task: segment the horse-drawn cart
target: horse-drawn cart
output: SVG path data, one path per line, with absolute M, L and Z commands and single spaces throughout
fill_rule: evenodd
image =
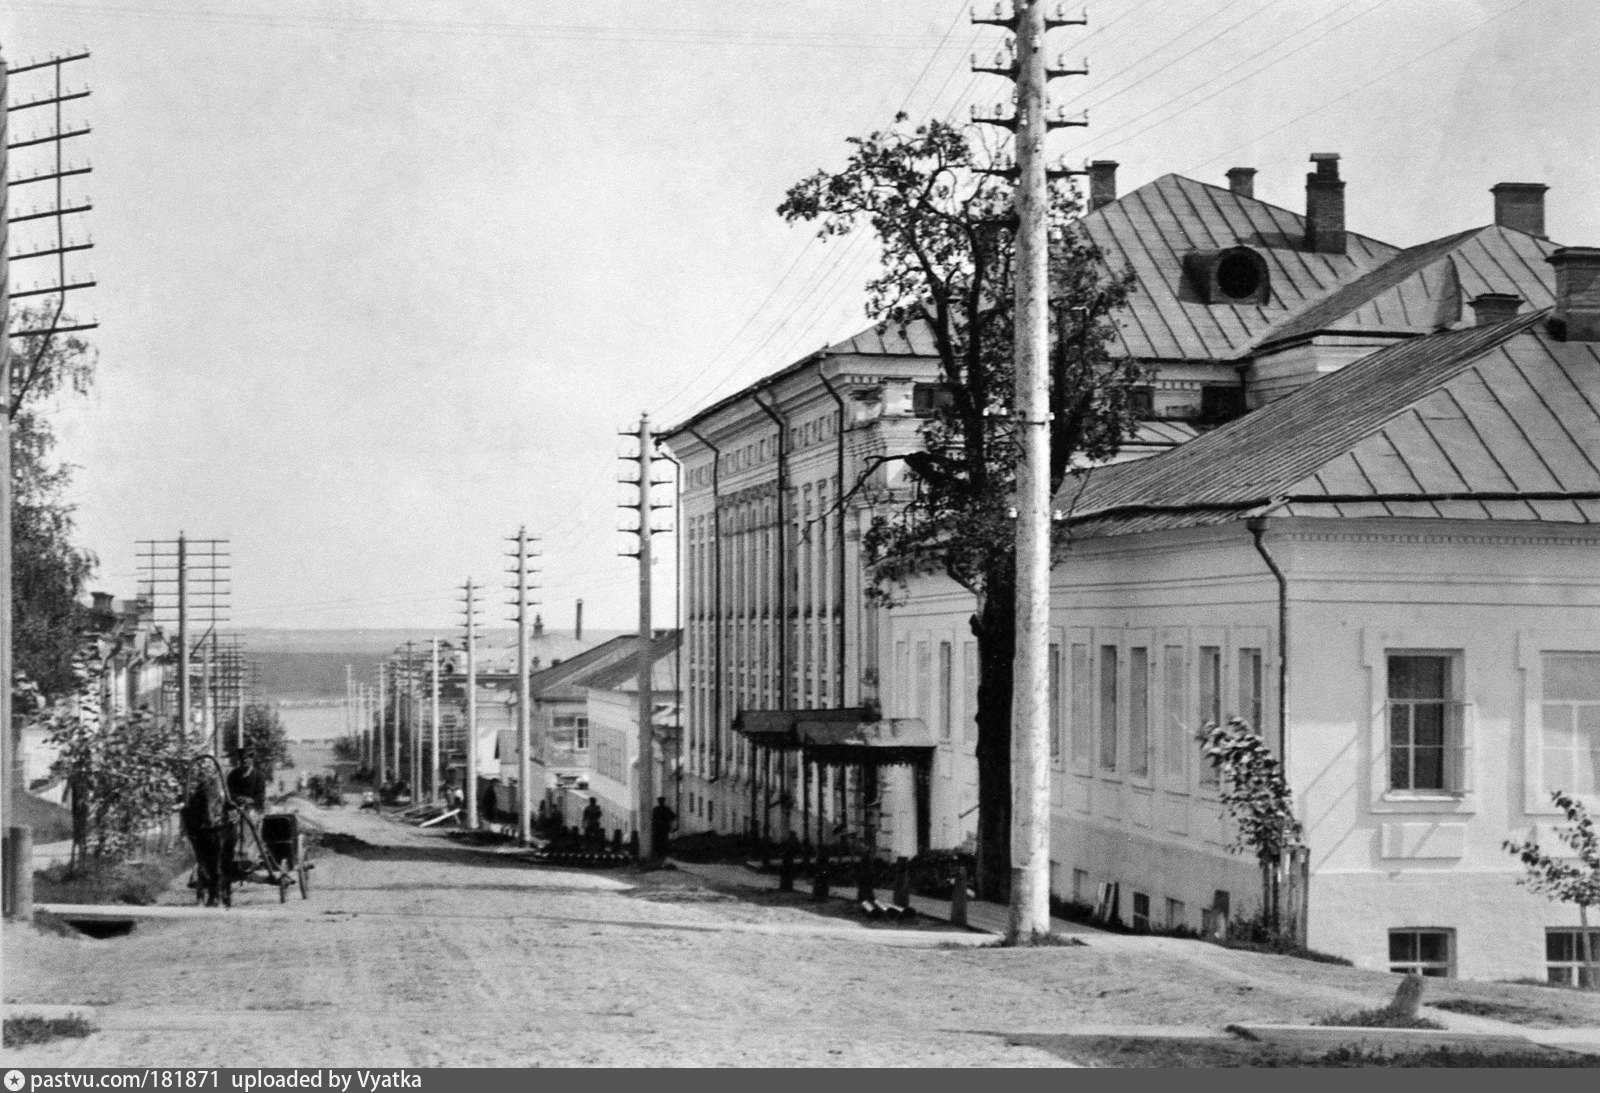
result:
M 297 814 L 288 812 L 258 814 L 231 796 L 216 758 L 205 754 L 198 762 L 210 761 L 217 777 L 200 776 L 184 810 L 184 825 L 196 852 L 196 871 L 190 886 L 195 888 L 197 901 L 231 906 L 231 885 L 250 881 L 277 886 L 281 902 L 286 902 L 290 888 L 298 886 L 303 899 L 309 898 L 309 872 L 314 866 L 306 857 L 306 837 Z

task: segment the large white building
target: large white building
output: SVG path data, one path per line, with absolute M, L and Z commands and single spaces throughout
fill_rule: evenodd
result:
M 1372 502 L 1327 509 L 1309 531 L 1304 510 L 1272 510 L 1261 541 L 1294 589 L 1290 628 L 1280 625 L 1279 583 L 1244 515 L 1254 497 L 1230 497 L 1222 519 L 1155 527 L 1137 507 L 1089 525 L 1083 515 L 1112 486 L 1222 450 L 1228 454 L 1182 480 L 1202 493 L 1256 445 L 1290 458 L 1318 425 L 1331 461 L 1387 423 L 1354 411 L 1416 391 L 1379 384 L 1389 366 L 1428 354 L 1459 361 L 1439 340 L 1489 338 L 1475 327 L 1551 306 L 1558 282 L 1544 228 L 1542 184 L 1495 186 L 1492 223 L 1405 250 L 1346 231 L 1337 156 L 1314 156 L 1304 216 L 1254 199 L 1251 170 L 1231 170 L 1226 189 L 1168 175 L 1117 198 L 1114 164 L 1095 164 L 1083 230 L 1137 283 L 1121 324 L 1123 350 L 1150 366 L 1149 416 L 1126 453 L 1155 460 L 1089 472 L 1087 492 L 1063 500 L 1085 540 L 1057 575 L 1055 892 L 1085 900 L 1105 880 L 1123 883 L 1123 916 L 1199 926 L 1205 910 L 1252 914 L 1259 880 L 1253 862 L 1233 854 L 1192 733 L 1200 722 L 1237 713 L 1289 737 L 1289 763 L 1312 843 L 1311 944 L 1387 967 L 1391 928 L 1396 965 L 1424 962 L 1465 975 L 1542 973 L 1542 928 L 1562 928 L 1561 912 L 1511 886 L 1511 861 L 1498 844 L 1543 806 L 1512 810 L 1483 788 L 1440 804 L 1382 790 L 1373 809 L 1356 806 L 1390 775 L 1367 719 L 1314 702 L 1325 693 L 1388 717 L 1391 676 L 1411 689 L 1474 686 L 1473 692 L 1391 698 L 1411 715 L 1479 727 L 1447 744 L 1419 744 L 1433 781 L 1507 739 L 1511 681 L 1476 670 L 1491 663 L 1482 642 L 1525 641 L 1477 624 L 1476 612 L 1532 630 L 1591 626 L 1589 570 L 1570 570 L 1576 525 L 1533 504 L 1531 524 L 1478 506 L 1496 525 L 1464 549 L 1463 573 L 1421 593 L 1415 575 L 1441 563 L 1445 548 L 1397 520 L 1470 518 Z M 689 827 L 799 833 L 808 841 L 871 825 L 879 847 L 895 854 L 967 844 L 976 830 L 975 702 L 977 665 L 969 596 L 947 581 L 921 580 L 892 611 L 867 603 L 859 543 L 875 505 L 893 501 L 898 464 L 876 461 L 918 445 L 918 413 L 938 398 L 936 365 L 917 329 L 876 329 L 807 358 L 698 414 L 667 434 L 682 467 Z M 1521 916 L 1522 932 L 1400 913 L 1393 894 L 1429 872 L 1482 873 L 1484 898 Z M 1287 417 L 1274 401 L 1320 389 L 1339 393 L 1315 420 Z M 1410 458 L 1420 481 L 1456 452 L 1373 456 L 1386 472 Z M 1360 492 L 1373 473 L 1363 469 L 1322 492 Z M 1516 344 L 1558 345 L 1523 320 Z M 1490 464 L 1518 432 L 1480 442 Z M 1600 448 L 1587 432 L 1574 445 L 1581 463 Z M 1439 644 L 1460 618 L 1476 637 Z M 1523 673 L 1543 670 L 1539 651 L 1521 654 Z M 1340 371 L 1386 350 L 1377 367 Z M 1344 737 L 1337 762 L 1318 748 Z M 1278 699 L 1285 663 L 1291 702 Z M 1428 857 L 1460 843 L 1458 858 Z

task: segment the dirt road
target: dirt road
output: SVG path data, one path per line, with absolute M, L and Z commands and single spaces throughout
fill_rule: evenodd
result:
M 1007 1035 L 1063 1031 L 1092 1024 L 1222 1026 L 1230 1022 L 1304 1019 L 1324 1014 L 1341 999 L 1381 1000 L 1387 977 L 1338 968 L 1336 981 L 1312 983 L 1320 966 L 1279 958 L 1256 958 L 1189 943 L 1009 950 L 893 946 L 844 920 L 819 918 L 802 897 L 746 900 L 710 889 L 682 873 L 633 874 L 534 867 L 347 808 L 311 814 L 336 835 L 318 860 L 311 900 L 279 905 L 274 888 L 243 889 L 235 911 L 140 925 L 129 937 L 98 941 L 6 926 L 7 1002 L 90 1006 L 100 1033 L 9 1053 L 26 1065 L 286 1066 L 589 1065 L 1064 1065 L 1056 1053 L 1007 1043 Z M 184 904 L 190 894 L 175 886 L 169 900 Z

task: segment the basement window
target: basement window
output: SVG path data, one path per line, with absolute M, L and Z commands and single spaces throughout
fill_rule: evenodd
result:
M 1582 934 L 1583 930 L 1574 928 L 1548 928 L 1546 932 L 1547 964 L 1547 979 L 1550 984 L 1591 988 L 1596 985 L 1585 965 Z M 1600 963 L 1600 929 L 1590 929 L 1589 933 L 1590 957 Z
M 1454 978 L 1454 930 L 1425 928 L 1421 929 L 1390 929 L 1388 936 L 1390 972 L 1401 974 L 1415 973 L 1427 977 Z

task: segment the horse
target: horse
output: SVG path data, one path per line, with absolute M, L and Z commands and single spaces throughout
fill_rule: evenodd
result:
M 207 907 L 216 907 L 220 901 L 224 907 L 231 907 L 231 890 L 236 840 L 230 802 L 220 778 L 211 770 L 198 771 L 195 783 L 180 813 L 182 828 L 193 849 L 196 862 L 196 903 L 204 899 Z

